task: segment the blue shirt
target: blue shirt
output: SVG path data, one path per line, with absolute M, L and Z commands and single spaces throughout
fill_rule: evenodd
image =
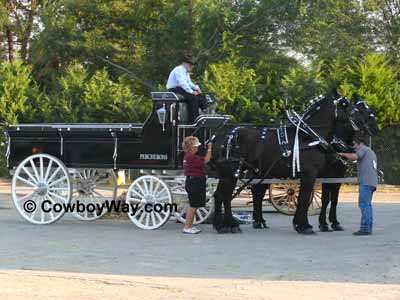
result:
M 187 92 L 193 94 L 195 90 L 199 90 L 200 89 L 198 85 L 196 85 L 191 81 L 189 73 L 186 69 L 183 64 L 174 68 L 171 72 L 168 79 L 167 86 L 166 84 L 167 89 L 170 89 L 179 87 L 183 89 Z

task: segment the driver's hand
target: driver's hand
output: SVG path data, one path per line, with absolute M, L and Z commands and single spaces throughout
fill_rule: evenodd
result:
M 199 91 L 195 90 L 194 93 L 194 95 L 197 95 L 195 96 L 199 95 Z
M 202 92 L 200 88 L 198 91 L 197 89 L 198 94 L 202 94 Z

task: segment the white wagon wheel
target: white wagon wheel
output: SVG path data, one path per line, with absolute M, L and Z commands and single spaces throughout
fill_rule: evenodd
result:
M 282 183 L 280 184 L 271 184 L 269 188 L 269 195 L 271 202 L 275 209 L 284 214 L 289 215 L 294 215 L 297 207 L 298 197 L 300 185 L 296 183 Z M 316 215 L 320 213 L 321 205 L 321 193 L 321 184 L 317 183 L 314 187 L 313 193 L 312 193 L 310 201 L 311 201 L 308 212 L 308 215 Z
M 113 170 L 99 169 L 73 169 L 71 172 L 71 177 L 73 184 L 73 193 L 71 203 L 76 205 L 81 202 L 85 207 L 91 209 L 85 209 L 82 211 L 76 211 L 71 214 L 78 219 L 89 221 L 101 218 L 107 211 L 106 206 L 102 211 L 97 209 L 100 207 L 106 202 L 110 202 L 116 199 L 117 191 L 117 183 L 115 174 Z
M 148 230 L 156 229 L 164 225 L 168 220 L 171 214 L 171 210 L 173 203 L 172 193 L 166 183 L 162 180 L 154 176 L 146 175 L 138 178 L 130 185 L 126 197 L 126 202 L 129 206 L 129 211 L 128 215 L 132 222 L 140 228 Z M 132 205 L 136 207 L 136 212 L 133 211 Z
M 207 183 L 206 200 L 206 207 L 197 208 L 193 224 L 200 224 L 206 221 L 211 215 L 214 209 L 214 197 L 213 195 L 215 191 L 215 184 L 211 183 Z M 184 186 L 184 181 L 182 185 L 177 185 L 171 188 L 175 200 L 178 196 L 183 200 L 179 202 L 178 211 L 174 214 L 177 220 L 182 223 L 186 223 L 186 216 L 188 208 L 190 207 L 188 199 L 187 193 Z
M 12 198 L 15 206 L 22 217 L 29 222 L 35 224 L 49 224 L 54 222 L 61 218 L 65 212 L 64 205 L 70 202 L 72 194 L 71 184 L 68 171 L 62 161 L 48 154 L 35 154 L 24 159 L 18 166 L 13 177 L 12 184 Z

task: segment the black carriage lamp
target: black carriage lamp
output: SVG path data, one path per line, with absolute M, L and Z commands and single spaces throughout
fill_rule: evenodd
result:
M 164 103 L 162 108 L 161 108 L 157 110 L 157 114 L 159 121 L 163 128 L 163 132 L 165 131 L 166 115 L 165 103 Z

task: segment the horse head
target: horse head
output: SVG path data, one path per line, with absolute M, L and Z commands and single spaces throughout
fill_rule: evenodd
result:
M 344 97 L 339 97 L 333 101 L 336 106 L 336 110 L 335 114 L 336 116 L 336 120 L 334 129 L 333 136 L 331 143 L 337 151 L 343 152 L 350 151 L 352 146 L 354 137 L 356 132 L 353 126 L 351 115 L 351 103 Z
M 351 119 L 354 129 L 364 135 L 375 136 L 379 131 L 379 127 L 378 127 L 375 115 L 374 110 L 368 106 L 365 102 L 363 98 L 359 97 L 352 101 Z

